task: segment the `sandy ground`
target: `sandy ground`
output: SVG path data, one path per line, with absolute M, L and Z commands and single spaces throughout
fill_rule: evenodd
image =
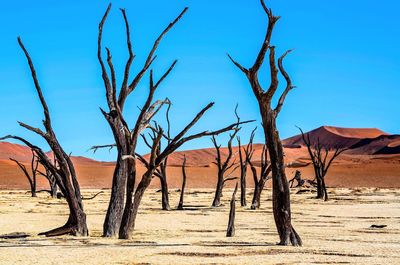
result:
M 216 209 L 210 208 L 213 193 L 211 189 L 189 190 L 186 197 L 186 211 L 160 211 L 160 194 L 151 189 L 146 193 L 137 221 L 137 225 L 133 240 L 101 239 L 102 222 L 109 197 L 108 191 L 85 203 L 90 231 L 90 238 L 77 238 L 68 236 L 53 238 L 40 237 L 35 234 L 64 224 L 67 217 L 67 208 L 62 200 L 48 198 L 43 193 L 37 198 L 31 198 L 23 191 L 0 191 L 0 234 L 15 232 L 25 232 L 33 235 L 25 239 L 0 239 L 0 264 L 190 264 L 400 264 L 400 189 L 384 189 L 364 188 L 362 189 L 330 189 L 330 195 L 332 199 L 328 202 L 316 201 L 311 193 L 297 194 L 295 189 L 292 194 L 293 222 L 304 242 L 304 247 L 282 247 L 274 245 L 278 241 L 271 210 L 271 190 L 265 190 L 261 209 L 256 211 L 238 207 L 236 221 L 236 235 L 232 238 L 225 237 L 229 206 L 228 201 L 232 190 L 226 190 L 224 198 L 225 205 Z M 171 206 L 177 205 L 179 193 L 171 189 Z M 369 227 L 374 224 L 388 226 L 382 229 L 373 229 Z M 99 190 L 84 190 L 84 196 L 93 194 Z

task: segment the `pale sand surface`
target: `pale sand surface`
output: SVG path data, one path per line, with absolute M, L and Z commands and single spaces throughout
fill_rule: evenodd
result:
M 187 210 L 166 212 L 160 210 L 160 194 L 150 189 L 146 194 L 137 221 L 137 226 L 132 240 L 122 240 L 101 238 L 102 224 L 109 197 L 109 192 L 100 195 L 93 200 L 85 201 L 85 208 L 87 212 L 90 238 L 78 238 L 67 236 L 52 238 L 38 237 L 37 233 L 62 225 L 67 219 L 67 208 L 64 201 L 47 198 L 45 194 L 40 194 L 38 198 L 31 198 L 23 191 L 0 191 L 0 234 L 15 232 L 25 232 L 33 235 L 25 239 L 0 239 L 0 264 L 190 264 L 400 264 L 400 189 L 384 189 L 364 188 L 362 189 L 330 189 L 330 202 L 324 202 L 311 199 L 315 195 L 310 193 L 300 194 L 292 194 L 293 222 L 304 242 L 304 247 L 282 247 L 274 245 L 278 240 L 271 210 L 271 190 L 264 190 L 261 210 L 254 211 L 238 206 L 236 216 L 236 237 L 226 239 L 225 234 L 229 210 L 228 202 L 232 189 L 226 190 L 224 194 L 224 206 L 216 209 L 210 208 L 213 193 L 212 189 L 203 189 L 189 190 L 185 198 Z M 176 206 L 179 193 L 171 189 L 171 206 Z M 370 229 L 372 224 L 387 225 L 384 229 Z M 84 196 L 93 194 L 99 190 L 83 190 Z M 248 200 L 252 199 L 249 193 Z

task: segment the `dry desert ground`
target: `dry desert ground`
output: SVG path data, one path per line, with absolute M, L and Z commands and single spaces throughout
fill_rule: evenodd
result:
M 194 264 L 400 264 L 400 190 L 371 188 L 355 189 L 344 189 L 336 188 L 330 190 L 331 201 L 325 202 L 313 199 L 315 195 L 311 193 L 296 194 L 297 190 L 292 190 L 293 223 L 305 243 L 303 247 L 283 247 L 275 245 L 278 240 L 271 211 L 271 189 L 266 189 L 263 194 L 261 209 L 252 212 L 249 207 L 241 208 L 237 202 L 236 223 L 236 235 L 232 238 L 225 237 L 229 207 L 228 201 L 232 190 L 228 188 L 224 194 L 224 206 L 217 208 L 211 208 L 213 189 L 190 189 L 185 196 L 186 211 L 160 211 L 160 194 L 153 190 L 147 191 L 137 219 L 137 226 L 132 240 L 105 239 L 101 237 L 102 224 L 109 197 L 108 189 L 93 200 L 84 201 L 91 237 L 81 238 L 66 236 L 53 238 L 37 237 L 37 233 L 62 225 L 67 219 L 68 210 L 63 200 L 52 199 L 41 193 L 38 198 L 32 198 L 24 191 L 0 191 L 0 234 L 8 234 L 14 232 L 25 232 L 32 236 L 22 239 L 0 239 L 0 264 Z M 177 205 L 179 192 L 171 189 L 171 205 Z M 84 196 L 90 196 L 99 190 L 84 190 Z M 386 228 L 371 228 L 371 225 L 386 225 Z

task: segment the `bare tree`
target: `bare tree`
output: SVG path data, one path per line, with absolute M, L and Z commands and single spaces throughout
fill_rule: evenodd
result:
M 40 171 L 37 172 L 48 180 L 50 190 L 43 190 L 43 191 L 48 191 L 52 198 L 57 198 L 58 194 L 58 188 L 56 179 L 50 169 L 46 168 L 45 163 L 40 161 L 42 160 L 38 159 L 38 162 L 42 165 L 45 170 L 44 172 Z M 55 156 L 53 153 L 53 166 L 54 168 L 58 168 L 57 163 L 57 161 Z
M 136 156 L 145 166 L 146 170 L 136 188 L 130 186 L 128 190 L 132 190 L 132 194 L 126 194 L 131 197 L 127 199 L 120 228 L 119 238 L 124 239 L 130 238 L 134 229 L 136 217 L 141 200 L 145 191 L 150 184 L 154 174 L 164 159 L 185 143 L 192 140 L 208 136 L 214 136 L 231 130 L 235 130 L 241 124 L 247 123 L 251 121 L 246 121 L 238 123 L 234 123 L 222 129 L 214 131 L 205 131 L 187 136 L 185 137 L 186 133 L 197 123 L 207 110 L 208 110 L 212 107 L 214 103 L 210 103 L 199 112 L 195 117 L 181 132 L 171 139 L 166 147 L 162 150 L 158 150 L 160 147 L 159 143 L 164 135 L 164 131 L 158 124 L 155 128 L 151 128 L 155 133 L 156 137 L 151 137 L 151 149 L 150 156 L 147 160 L 141 155 L 136 153 L 135 156 L 128 156 L 123 159 L 135 160 Z M 128 182 L 128 185 L 132 185 L 133 183 Z M 145 141 L 150 143 L 150 139 Z
M 235 198 L 237 191 L 238 187 L 238 183 L 237 182 L 230 202 L 230 210 L 228 224 L 226 236 L 229 237 L 233 237 L 235 234 L 235 206 L 236 198 Z
M 271 165 L 268 161 L 267 156 L 268 152 L 267 154 L 266 146 L 264 144 L 261 154 L 260 168 L 259 177 L 256 168 L 254 164 L 251 160 L 251 155 L 253 151 L 253 144 L 252 139 L 249 144 L 250 145 L 250 149 L 246 152 L 246 156 L 249 161 L 249 164 L 252 172 L 254 183 L 254 189 L 251 207 L 252 210 L 258 209 L 260 208 L 261 198 L 261 194 L 264 188 L 266 182 L 271 178 L 269 174 L 271 171 Z
M 249 164 L 249 160 L 251 160 L 253 153 L 253 152 L 249 150 L 252 148 L 252 143 L 254 138 L 255 132 L 257 128 L 255 128 L 251 133 L 249 141 L 246 147 L 242 147 L 241 144 L 241 140 L 239 136 L 237 138 L 238 146 L 239 162 L 240 160 L 239 166 L 240 164 L 240 184 L 241 192 L 240 197 L 241 205 L 242 207 L 247 205 L 246 196 L 246 182 L 247 168 Z
M 167 177 L 167 169 L 168 155 L 160 164 L 160 166 L 155 170 L 154 174 L 160 181 L 161 190 L 162 198 L 162 209 L 167 211 L 171 210 L 169 202 L 169 195 Z M 167 130 L 165 137 L 168 144 L 171 140 L 170 131 L 170 126 L 169 113 L 171 105 L 168 101 L 168 107 L 166 112 Z M 152 145 L 157 137 L 156 130 L 152 130 L 152 134 L 149 135 L 152 141 L 152 144 L 148 141 L 144 134 L 141 134 L 145 144 L 152 150 Z M 159 155 L 162 149 L 162 141 L 159 141 L 158 145 L 159 145 L 156 149 L 157 155 Z M 155 121 L 155 127 L 157 127 L 157 123 Z
M 238 151 L 239 157 L 240 178 L 240 202 L 242 207 L 247 205 L 246 198 L 246 181 L 247 167 L 248 163 L 242 151 L 242 149 L 241 140 L 239 136 L 237 136 Z
M 29 173 L 26 167 L 20 162 L 15 159 L 11 158 L 9 159 L 14 162 L 15 162 L 28 180 L 30 185 L 31 195 L 33 197 L 37 197 L 36 190 L 38 167 L 39 163 L 37 158 L 36 155 L 32 149 L 32 157 L 31 161 L 30 168 L 31 173 Z
M 295 172 L 295 176 L 288 182 L 290 186 L 290 188 L 305 187 L 316 187 L 317 185 L 315 181 L 306 179 L 303 179 L 301 175 L 301 171 L 297 170 Z M 295 182 L 296 180 L 296 184 L 295 186 Z
M 179 203 L 177 209 L 179 210 L 183 210 L 184 192 L 185 192 L 186 182 L 187 175 L 186 174 L 186 156 L 185 154 L 183 158 L 182 169 L 182 184 L 180 194 L 180 198 Z
M 268 149 L 271 162 L 273 189 L 273 209 L 275 222 L 280 238 L 279 245 L 286 245 L 291 244 L 294 246 L 301 246 L 302 242 L 300 237 L 292 226 L 291 218 L 290 193 L 285 172 L 283 147 L 281 142 L 276 124 L 276 120 L 287 95 L 294 87 L 289 75 L 283 67 L 283 60 L 290 51 L 285 52 L 278 60 L 278 69 L 276 65 L 275 54 L 275 47 L 270 44 L 273 30 L 276 23 L 280 17 L 273 15 L 272 10 L 266 7 L 264 0 L 261 0 L 262 7 L 268 16 L 268 26 L 264 41 L 255 61 L 252 67 L 247 69 L 241 65 L 228 55 L 231 60 L 246 76 L 252 88 L 254 94 L 258 102 L 264 131 L 266 145 Z M 259 71 L 262 66 L 268 50 L 270 51 L 269 58 L 269 64 L 271 79 L 268 89 L 264 90 L 261 85 L 258 76 Z M 286 82 L 286 87 L 281 95 L 275 108 L 271 106 L 273 97 L 278 89 L 278 77 L 280 71 Z
M 304 185 L 305 184 L 305 180 L 303 180 L 301 176 L 301 172 L 298 170 L 296 170 L 295 175 L 292 179 L 288 181 L 288 183 L 290 186 L 290 188 L 296 187 L 300 187 Z M 296 186 L 294 186 L 294 181 L 296 181 L 297 182 Z
M 45 131 L 31 126 L 19 121 L 19 125 L 39 135 L 44 138 L 54 153 L 59 164 L 58 168 L 55 167 L 45 153 L 41 149 L 22 138 L 17 136 L 10 135 L 0 138 L 0 140 L 9 139 L 15 139 L 24 143 L 35 152 L 39 159 L 46 168 L 51 171 L 56 178 L 57 184 L 60 188 L 66 199 L 70 210 L 69 217 L 65 225 L 61 227 L 40 234 L 40 235 L 53 236 L 68 234 L 83 236 L 88 236 L 88 231 L 86 221 L 86 215 L 84 211 L 80 189 L 73 164 L 69 156 L 63 149 L 58 141 L 55 133 L 53 130 L 49 110 L 37 78 L 35 69 L 31 59 L 20 38 L 18 38 L 18 42 L 24 53 L 27 59 L 31 72 L 37 93 L 44 111 L 44 118 L 43 123 Z
M 43 172 L 39 171 L 39 174 L 46 178 L 48 181 L 50 190 L 43 190 L 46 191 L 50 194 L 52 198 L 57 198 L 58 187 L 57 184 L 56 180 L 54 176 L 51 172 L 50 170 L 46 169 L 45 168 L 45 172 Z
M 125 24 L 126 30 L 127 44 L 129 56 L 125 66 L 121 87 L 117 96 L 117 84 L 115 71 L 110 50 L 106 47 L 107 55 L 107 62 L 110 72 L 110 76 L 102 59 L 102 48 L 101 44 L 102 40 L 103 27 L 111 8 L 111 3 L 107 9 L 99 25 L 98 44 L 98 51 L 97 55 L 101 67 L 102 75 L 106 91 L 106 95 L 109 111 L 101 110 L 113 133 L 118 153 L 115 170 L 113 176 L 111 196 L 106 216 L 103 227 L 103 235 L 106 237 L 112 237 L 118 234 L 124 210 L 124 201 L 128 201 L 132 201 L 133 188 L 135 184 L 136 168 L 136 160 L 132 159 L 122 159 L 126 156 L 135 156 L 137 141 L 140 134 L 149 124 L 155 113 L 167 102 L 163 101 L 157 101 L 152 104 L 153 98 L 155 91 L 176 65 L 175 60 L 168 69 L 157 82 L 153 82 L 153 73 L 151 70 L 151 83 L 149 93 L 145 103 L 142 107 L 139 115 L 131 131 L 123 115 L 124 106 L 127 98 L 135 89 L 156 58 L 155 53 L 162 39 L 174 26 L 182 17 L 186 12 L 188 8 L 186 8 L 163 30 L 154 43 L 149 53 L 143 66 L 129 83 L 131 66 L 135 57 L 132 48 L 129 25 L 125 10 L 121 9 Z M 127 191 L 126 200 L 124 198 Z
M 234 133 L 230 135 L 227 148 L 228 150 L 228 154 L 224 160 L 224 162 L 221 153 L 221 145 L 218 144 L 214 135 L 212 138 L 212 142 L 216 150 L 216 161 L 212 162 L 217 166 L 218 173 L 217 171 L 217 182 L 215 194 L 214 199 L 212 205 L 214 207 L 219 207 L 221 204 L 221 200 L 223 188 L 226 182 L 233 180 L 238 178 L 231 175 L 238 167 L 236 162 L 233 158 L 232 142 L 238 132 L 239 132 L 240 128 L 235 128 Z
M 310 133 L 305 134 L 300 127 L 299 129 L 302 135 L 303 142 L 307 147 L 308 152 L 313 165 L 316 180 L 317 184 L 317 199 L 322 199 L 326 201 L 328 200 L 328 195 L 326 186 L 325 181 L 325 177 L 333 161 L 341 154 L 349 148 L 336 147 L 332 148 L 327 146 L 323 147 L 318 138 L 315 145 L 313 144 L 310 138 Z M 333 153 L 330 156 L 330 151 Z
M 186 12 L 188 8 L 184 9 L 164 30 L 155 41 L 143 67 L 134 78 L 132 82 L 128 84 L 130 69 L 134 57 L 130 37 L 129 25 L 125 10 L 121 9 L 125 23 L 129 58 L 126 64 L 121 87 L 117 98 L 116 77 L 110 50 L 106 47 L 107 55 L 107 62 L 111 76 L 111 81 L 102 58 L 102 50 L 101 46 L 103 27 L 111 8 L 110 3 L 99 25 L 98 46 L 98 58 L 102 72 L 102 77 L 104 82 L 109 112 L 101 110 L 109 124 L 114 134 L 115 144 L 98 146 L 93 147 L 94 152 L 97 148 L 116 147 L 118 154 L 116 168 L 114 172 L 111 197 L 103 228 L 103 235 L 107 237 L 118 236 L 122 239 L 130 238 L 134 229 L 137 212 L 144 193 L 151 181 L 157 169 L 164 162 L 165 158 L 186 142 L 200 137 L 216 135 L 236 128 L 237 122 L 220 130 L 210 132 L 208 131 L 184 137 L 188 130 L 193 127 L 206 111 L 212 107 L 213 103 L 208 104 L 178 135 L 171 139 L 162 152 L 158 152 L 160 142 L 165 132 L 159 125 L 155 128 L 150 126 L 150 122 L 163 105 L 168 104 L 168 100 L 158 100 L 153 103 L 154 94 L 157 89 L 174 68 L 177 61 L 173 62 L 166 72 L 162 75 L 158 81 L 154 81 L 153 70 L 150 70 L 149 92 L 146 100 L 140 111 L 132 130 L 130 130 L 126 121 L 123 116 L 123 109 L 126 99 L 134 90 L 144 75 L 149 69 L 156 58 L 155 53 L 162 39 L 167 33 L 182 17 Z M 149 128 L 157 133 L 151 145 L 151 152 L 149 160 L 145 164 L 147 169 L 136 186 L 136 148 L 138 139 L 142 132 Z
M 160 167 L 156 169 L 155 175 L 159 178 L 160 182 L 162 198 L 162 209 L 167 211 L 171 209 L 170 207 L 169 200 L 168 182 L 167 179 L 167 170 L 168 156 L 161 162 Z M 169 138 L 171 137 L 170 132 L 170 124 L 169 113 L 171 105 L 172 104 L 168 104 L 166 115 L 167 126 L 166 137 L 167 143 L 170 143 L 171 139 Z M 161 142 L 160 140 L 158 150 L 161 150 Z

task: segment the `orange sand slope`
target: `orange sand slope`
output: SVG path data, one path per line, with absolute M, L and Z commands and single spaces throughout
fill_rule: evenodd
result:
M 310 131 L 310 138 L 315 143 L 318 138 L 322 145 L 329 147 L 341 146 L 350 148 L 333 164 L 327 178 L 328 186 L 341 187 L 400 187 L 400 135 L 390 135 L 378 129 L 353 129 L 324 126 Z M 169 168 L 168 182 L 171 188 L 178 188 L 181 183 L 181 166 L 183 155 L 187 156 L 188 187 L 195 188 L 213 188 L 216 181 L 216 169 L 213 163 L 215 159 L 215 152 L 213 148 L 177 152 L 171 155 L 168 160 Z M 0 189 L 25 189 L 29 187 L 27 180 L 14 163 L 8 160 L 11 157 L 19 160 L 29 165 L 31 157 L 29 148 L 16 144 L 1 142 L 0 147 Z M 115 163 L 97 161 L 83 157 L 72 157 L 77 170 L 80 183 L 83 188 L 110 188 Z M 297 135 L 283 141 L 285 148 L 285 157 L 287 163 L 291 162 L 306 163 L 310 162 L 306 148 L 302 144 L 301 136 Z M 256 165 L 260 159 L 263 146 L 259 144 L 254 144 L 255 152 L 253 158 Z M 313 178 L 313 173 L 311 165 L 300 168 L 305 178 Z M 40 187 L 46 187 L 47 183 L 44 179 L 39 177 L 38 182 Z M 288 178 L 292 176 L 296 169 L 287 168 Z M 247 177 L 249 185 L 253 185 L 250 170 Z M 221 152 L 224 157 L 227 153 L 227 149 L 222 147 Z M 156 188 L 159 184 L 157 180 L 152 182 L 152 187 Z M 237 158 L 237 146 L 232 149 Z M 139 167 L 139 174 L 143 172 L 143 168 Z M 236 177 L 240 172 L 235 172 Z
M 314 130 L 313 130 L 308 133 L 312 143 L 316 144 L 318 140 L 323 146 L 334 148 L 335 147 L 345 147 L 350 149 L 347 153 L 362 155 L 389 154 L 400 154 L 400 135 L 390 135 L 376 128 L 367 129 L 363 128 L 362 129 L 352 128 L 342 128 L 327 126 L 323 126 Z M 301 134 L 282 141 L 285 147 L 294 148 L 303 146 Z

